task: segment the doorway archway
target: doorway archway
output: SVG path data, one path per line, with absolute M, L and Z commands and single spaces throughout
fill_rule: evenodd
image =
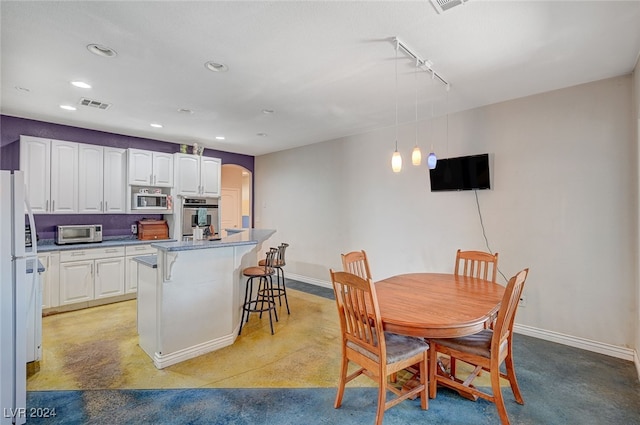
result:
M 221 228 L 249 228 L 253 227 L 252 207 L 252 172 L 244 167 L 233 164 L 223 164 L 221 174 Z

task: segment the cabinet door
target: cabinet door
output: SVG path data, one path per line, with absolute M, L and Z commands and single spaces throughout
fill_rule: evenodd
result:
M 79 144 L 79 149 L 78 154 L 79 158 L 78 175 L 79 173 L 78 184 L 78 212 L 83 213 L 102 213 L 104 210 L 103 195 L 103 166 L 104 162 L 103 155 L 104 150 L 102 146 L 91 145 L 87 144 Z
M 195 155 L 183 154 L 175 154 L 178 191 L 179 195 L 191 196 L 200 195 L 200 157 Z
M 94 281 L 93 277 L 94 271 L 94 260 L 88 260 L 86 261 L 69 262 L 60 264 L 60 288 L 61 304 L 63 305 L 92 300 L 94 299 Z
M 128 149 L 128 180 L 130 185 L 150 185 L 153 177 L 153 154 L 151 151 L 147 151 L 135 149 Z
M 106 213 L 126 213 L 126 150 L 117 148 L 108 148 L 104 147 L 104 204 L 103 211 Z
M 125 269 L 126 273 L 125 293 L 133 293 L 137 291 L 138 271 L 138 263 L 132 259 L 136 256 L 127 256 L 126 259 L 126 265 Z
M 159 153 L 161 152 L 153 152 L 153 179 L 152 186 L 173 187 L 173 154 Z
M 49 259 L 50 258 L 49 254 L 38 254 L 38 260 L 44 265 L 45 270 L 40 277 L 41 289 L 41 293 L 42 309 L 44 309 L 52 307 L 51 296 L 50 272 Z
M 50 157 L 51 153 L 50 149 L 51 145 L 50 140 L 34 137 L 20 136 L 20 170 L 24 171 L 27 196 L 29 200 L 33 213 L 48 213 L 50 209 Z
M 78 143 L 53 140 L 51 142 L 51 211 L 54 213 L 73 213 L 78 212 Z
M 95 277 L 95 298 L 97 299 L 110 297 L 124 294 L 125 270 L 125 263 L 123 257 L 114 257 L 116 258 L 111 258 L 95 260 L 95 266 L 96 270 Z
M 201 157 L 201 185 L 202 189 L 201 191 L 202 195 L 209 196 L 220 197 L 221 165 L 221 158 Z

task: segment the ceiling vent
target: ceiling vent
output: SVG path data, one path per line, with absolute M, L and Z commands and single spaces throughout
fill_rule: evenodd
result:
M 86 106 L 99 109 L 104 110 L 108 109 L 111 105 L 112 104 L 102 102 L 95 100 L 85 98 L 81 98 L 79 104 L 83 106 Z
M 464 4 L 467 0 L 430 0 L 437 13 L 440 14 L 445 12 L 454 7 Z

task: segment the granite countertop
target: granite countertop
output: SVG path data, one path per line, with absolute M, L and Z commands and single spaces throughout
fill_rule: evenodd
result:
M 147 256 L 142 256 L 134 257 L 133 260 L 134 261 L 143 265 L 153 268 L 157 268 L 157 255 L 145 255 Z
M 138 245 L 154 243 L 158 242 L 158 240 L 140 240 L 132 236 L 118 236 L 114 237 L 105 237 L 102 242 L 61 245 L 56 245 L 53 239 L 39 240 L 37 248 L 39 253 L 58 251 L 76 250 L 97 248 Z M 175 241 L 175 239 L 167 239 L 166 242 Z
M 203 240 L 183 241 L 153 242 L 152 247 L 168 252 L 196 250 L 218 248 L 223 248 L 233 246 L 250 245 L 259 243 L 271 237 L 276 231 L 272 229 L 228 229 L 224 231 L 227 235 L 218 240 Z

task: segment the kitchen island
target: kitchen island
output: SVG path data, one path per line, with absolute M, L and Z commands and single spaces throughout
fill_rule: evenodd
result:
M 151 245 L 158 250 L 157 257 L 143 256 L 135 259 L 138 264 L 138 323 L 139 345 L 152 359 L 156 367 L 160 369 L 233 344 L 239 330 L 245 282 L 242 273 L 243 269 L 257 264 L 258 258 L 264 255 L 263 243 L 274 234 L 276 230 L 260 229 L 243 229 L 239 231 L 230 231 L 221 240 L 204 240 L 177 242 L 159 242 Z

